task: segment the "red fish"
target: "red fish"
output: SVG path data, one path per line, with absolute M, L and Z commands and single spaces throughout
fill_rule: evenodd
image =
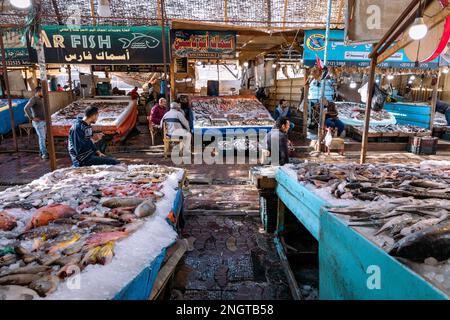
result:
M 90 236 L 88 238 L 86 241 L 86 245 L 90 247 L 95 246 L 100 246 L 105 244 L 111 241 L 116 241 L 124 238 L 128 236 L 128 232 L 124 231 L 110 231 L 112 232 L 107 232 L 97 233 Z
M 52 221 L 61 218 L 68 218 L 72 216 L 77 213 L 74 209 L 66 205 L 58 204 L 52 204 L 38 209 L 27 226 L 25 230 L 29 230 L 34 228 L 47 225 Z
M 5 211 L 1 211 L 0 214 L 0 230 L 5 231 L 9 231 L 15 228 L 17 224 L 16 221 L 17 220 L 6 212 Z

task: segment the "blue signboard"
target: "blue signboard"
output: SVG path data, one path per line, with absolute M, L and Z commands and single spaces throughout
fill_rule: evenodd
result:
M 349 46 L 344 45 L 344 30 L 331 30 L 328 45 L 328 66 L 349 66 L 366 67 L 370 65 L 370 60 L 369 55 L 372 50 L 372 44 L 368 44 Z M 324 60 L 325 38 L 325 30 L 305 30 L 304 51 L 304 66 L 315 66 L 317 55 L 322 61 Z M 403 49 L 397 52 L 377 66 L 384 68 L 390 67 L 399 68 L 417 68 L 414 62 L 408 59 Z M 435 69 L 439 67 L 439 58 L 430 62 L 418 64 L 420 69 Z

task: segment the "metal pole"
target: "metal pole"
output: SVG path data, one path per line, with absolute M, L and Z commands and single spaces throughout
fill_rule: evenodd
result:
M 0 30 L 0 43 L 2 59 L 2 63 L 3 75 L 5 86 L 6 92 L 8 99 L 8 107 L 11 125 L 14 144 L 14 148 L 15 152 L 18 152 L 18 143 L 15 128 L 14 114 L 13 113 L 11 96 L 10 92 L 8 74 L 6 62 L 6 53 L 4 47 L 3 37 L 4 33 Z
M 41 85 L 43 94 L 44 110 L 46 123 L 47 135 L 48 147 L 50 162 L 50 167 L 51 171 L 57 170 L 56 157 L 53 137 L 52 130 L 52 125 L 50 112 L 49 101 L 48 86 L 46 66 L 43 44 L 41 37 L 36 47 L 36 48 L 40 72 Z
M 167 79 L 168 75 L 167 64 L 166 47 L 165 28 L 165 9 L 164 0 L 160 0 L 161 8 L 161 21 L 162 41 L 163 60 L 165 77 L 164 81 L 165 87 L 165 96 L 166 100 L 168 100 Z
M 320 111 L 318 129 L 318 142 L 317 146 L 318 150 L 316 151 L 320 151 L 320 147 L 323 139 L 324 115 L 324 106 L 323 102 L 325 95 L 325 87 L 326 81 L 324 78 L 321 82 L 320 101 Z M 330 29 L 331 14 L 332 6 L 332 0 L 328 0 L 327 7 L 327 12 L 326 31 L 325 38 L 324 61 L 324 66 L 327 66 L 328 60 L 328 49 Z
M 72 75 L 71 77 L 71 65 L 69 64 L 67 68 L 69 84 L 70 96 L 72 101 L 74 99 L 73 94 Z
M 365 118 L 363 132 L 363 137 L 361 150 L 360 161 L 361 164 L 365 163 L 366 159 L 366 155 L 368 146 L 368 138 L 370 119 L 372 99 L 373 97 L 375 77 L 375 73 L 377 62 L 378 55 L 374 54 L 371 59 L 368 88 L 368 96 L 366 106 Z
M 436 105 L 438 97 L 438 91 L 439 83 L 441 75 L 441 70 L 439 70 L 438 74 L 436 79 L 432 79 L 436 81 L 436 82 L 433 86 L 432 96 L 431 105 L 431 111 L 430 124 L 430 128 L 431 132 L 433 131 L 434 121 L 436 109 Z

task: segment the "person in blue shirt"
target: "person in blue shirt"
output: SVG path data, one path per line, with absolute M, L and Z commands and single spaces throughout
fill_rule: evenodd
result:
M 115 165 L 121 163 L 115 159 L 108 157 L 98 150 L 97 149 L 93 141 L 93 134 L 92 125 L 95 124 L 98 119 L 99 113 L 98 108 L 93 106 L 87 107 L 83 118 L 79 117 L 69 130 L 69 140 L 68 147 L 70 156 L 74 167 L 79 167 L 97 165 Z
M 290 128 L 289 128 L 288 132 L 292 132 L 292 131 L 295 126 L 291 119 L 291 112 L 290 108 L 287 103 L 287 100 L 283 99 L 281 99 L 279 104 L 276 108 L 274 114 L 274 120 L 276 121 L 280 118 L 282 117 L 288 119 L 290 124 Z

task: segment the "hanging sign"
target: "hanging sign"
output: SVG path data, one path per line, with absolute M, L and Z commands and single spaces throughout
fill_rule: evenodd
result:
M 15 31 L 8 31 L 4 33 L 3 37 L 4 49 L 5 47 L 6 62 L 7 66 L 23 66 L 30 65 L 35 58 L 35 54 L 32 55 L 33 59 L 31 57 L 29 48 L 27 44 L 22 42 L 22 33 Z M 1 58 L 1 51 L 0 56 Z
M 201 58 L 205 59 L 212 58 L 222 59 L 231 58 L 235 58 L 236 42 L 236 32 L 230 32 L 206 31 L 196 30 L 172 30 L 171 36 L 172 42 L 172 51 L 174 55 L 179 58 Z
M 345 44 L 355 44 L 374 43 L 379 41 L 387 32 L 409 4 L 410 4 L 411 0 L 347 0 L 347 8 L 345 32 Z
M 162 33 L 160 27 L 139 26 L 135 27 L 105 26 L 43 26 L 42 31 L 42 39 L 44 43 L 46 63 L 73 64 L 105 64 L 109 65 L 118 64 L 163 64 L 162 47 Z M 168 44 L 168 32 L 166 32 L 166 40 Z
M 328 66 L 349 66 L 366 67 L 370 65 L 370 60 L 369 55 L 372 50 L 372 44 L 354 45 L 345 46 L 344 41 L 344 30 L 331 30 L 328 45 Z M 324 59 L 325 39 L 325 30 L 305 30 L 304 51 L 304 65 L 311 67 L 316 64 L 317 58 Z M 377 65 L 381 68 L 408 68 L 435 69 L 439 67 L 438 58 L 426 63 L 420 63 L 418 68 L 414 61 L 409 60 L 403 49 L 397 52 L 383 62 Z

